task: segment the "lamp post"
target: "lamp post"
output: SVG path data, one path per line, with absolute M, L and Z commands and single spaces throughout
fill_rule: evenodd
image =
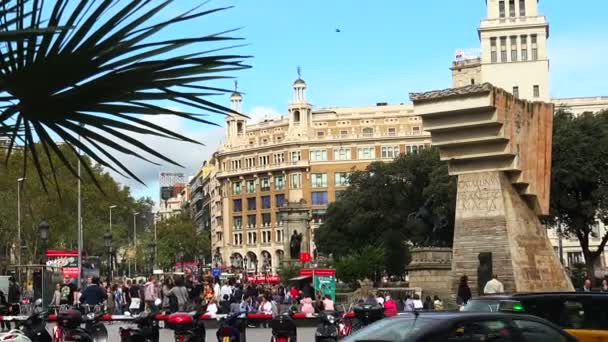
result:
M 41 288 L 42 306 L 43 310 L 46 300 L 44 296 L 44 287 L 45 287 L 44 283 L 45 277 L 46 253 L 46 249 L 49 233 L 50 226 L 47 222 L 43 220 L 39 225 L 39 230 L 40 238 L 42 242 L 42 260 L 41 264 L 43 265 L 41 268 Z
M 109 231 L 104 234 L 104 242 L 108 256 L 108 282 L 112 281 L 113 272 L 112 257 L 112 233 Z
M 179 250 L 179 254 L 181 266 L 181 272 L 184 272 L 184 250 L 183 246 L 180 245 Z
M 20 201 L 21 187 L 21 183 L 27 179 L 24 177 L 22 178 L 18 178 L 17 181 L 17 224 L 18 228 L 17 239 L 18 246 L 17 247 L 17 265 L 21 265 L 22 244 L 21 237 L 21 208 Z M 18 269 L 18 279 L 21 284 L 21 273 Z
M 110 206 L 109 207 L 109 228 L 110 234 L 112 231 L 112 209 L 116 208 L 118 206 L 116 205 L 112 205 Z
M 154 272 L 155 266 L 155 259 L 156 243 L 154 242 L 150 242 L 148 245 L 149 252 L 151 260 L 151 274 L 155 273 Z
M 136 225 L 136 219 L 139 214 L 139 212 L 134 212 L 133 215 L 133 234 L 134 262 L 134 271 L 136 275 L 137 273 L 137 244 Z

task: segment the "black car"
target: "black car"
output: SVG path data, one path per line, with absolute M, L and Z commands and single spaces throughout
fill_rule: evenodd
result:
M 574 337 L 548 321 L 534 316 L 509 313 L 500 313 L 444 312 L 421 312 L 392 317 L 375 323 L 345 339 L 344 342 L 430 342 L 459 341 L 526 342 L 573 342 L 578 340 Z

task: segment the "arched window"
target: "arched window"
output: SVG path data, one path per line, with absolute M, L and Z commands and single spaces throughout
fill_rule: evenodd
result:
M 370 127 L 367 127 L 362 129 L 362 133 L 364 137 L 373 137 L 374 131 L 374 129 Z

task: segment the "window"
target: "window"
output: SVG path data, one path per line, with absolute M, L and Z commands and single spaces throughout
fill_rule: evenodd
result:
M 222 232 L 216 232 L 216 240 L 218 241 L 222 241 L 222 234 L 223 236 Z
M 236 245 L 242 245 L 242 233 L 235 233 L 233 236 L 233 243 Z
M 534 85 L 533 88 L 533 96 L 536 98 L 540 97 L 540 90 L 539 85 Z
M 251 228 L 255 228 L 256 226 L 256 216 L 255 214 L 253 215 L 248 215 L 247 218 L 248 227 Z
M 381 149 L 381 155 L 383 159 L 392 159 L 396 158 L 399 154 L 399 146 L 382 146 Z
M 334 160 L 351 160 L 351 148 L 347 148 L 346 147 L 342 148 L 334 149 Z
M 234 160 L 232 161 L 231 162 L 231 168 L 232 170 L 236 170 L 241 168 L 241 160 Z
M 515 4 L 515 0 L 509 0 L 509 16 L 511 17 L 515 17 L 516 13 Z
M 284 190 L 284 176 L 276 176 L 274 177 L 275 185 L 275 190 L 280 191 Z
M 262 216 L 262 224 L 265 226 L 270 226 L 271 224 L 271 214 L 269 213 L 263 213 Z
M 346 192 L 345 190 L 337 190 L 335 193 L 335 199 L 337 200 L 341 198 Z
M 257 243 L 257 233 L 255 232 L 248 232 L 248 244 L 252 245 Z
M 537 322 L 525 320 L 513 320 L 513 323 L 519 328 L 523 338 L 527 341 L 550 342 L 565 342 L 569 340 L 565 337 L 555 329 L 548 326 L 544 324 Z
M 396 136 L 396 128 L 392 127 L 390 128 L 388 128 L 387 133 L 388 136 Z
M 424 145 L 409 145 L 407 146 L 406 147 L 406 153 L 409 154 L 417 154 L 419 150 L 423 150 L 425 148 Z
M 283 230 L 277 230 L 276 233 L 276 242 L 283 242 L 283 238 L 284 234 Z
M 259 157 L 260 162 L 259 165 L 261 166 L 265 166 L 269 164 L 270 164 L 270 157 L 268 155 L 264 155 Z
M 523 61 L 527 61 L 528 59 L 527 37 L 526 35 L 522 35 L 520 38 L 521 42 L 521 60 Z
M 235 216 L 234 218 L 233 216 L 233 221 L 235 229 L 242 229 L 242 225 L 243 221 L 242 216 Z
M 494 37 L 495 38 L 490 38 L 491 52 L 491 63 L 497 63 L 497 47 L 496 38 Z
M 363 159 L 361 160 L 370 159 L 375 159 L 375 147 L 362 147 L 358 149 L 358 159 Z
M 510 37 L 511 47 L 511 62 L 516 62 L 517 60 L 517 38 L 516 36 L 512 36 Z
M 341 138 L 345 138 L 348 137 L 348 131 L 346 130 L 341 130 L 340 132 L 340 136 Z
M 336 173 L 335 174 L 335 185 L 338 186 L 344 187 L 349 185 L 350 175 L 350 173 L 342 172 L 338 172 Z
M 537 40 L 537 35 L 531 35 L 531 39 L 532 55 L 532 60 L 538 60 Z
M 245 164 L 246 168 L 250 168 L 255 167 L 256 163 L 255 162 L 256 158 L 255 157 L 245 158 Z
M 279 194 L 275 195 L 275 206 L 279 208 L 283 206 L 285 202 L 285 195 L 283 194 Z
M 507 38 L 505 37 L 500 37 L 500 43 L 501 57 L 501 61 L 502 63 L 506 63 L 507 61 L 507 51 L 506 42 Z
M 247 199 L 247 208 L 249 211 L 254 210 L 256 210 L 256 197 L 251 197 Z
M 470 84 L 473 85 L 475 84 L 475 79 L 473 78 L 470 79 Z
M 274 156 L 274 163 L 277 164 L 282 164 L 284 161 L 284 153 L 275 153 Z
M 512 328 L 504 321 L 500 320 L 488 320 L 484 321 L 479 321 L 462 323 L 457 325 L 448 336 L 447 341 L 484 341 L 507 342 L 515 341 L 515 337 L 516 335 Z
M 315 188 L 323 188 L 327 187 L 327 174 L 325 173 L 318 173 L 310 175 L 312 176 L 312 187 Z
M 525 17 L 526 15 L 526 7 L 525 0 L 519 0 L 519 14 L 521 17 Z
M 518 86 L 514 86 L 513 89 L 513 93 L 514 97 L 519 98 L 519 88 Z
M 317 137 L 319 138 L 323 138 L 325 136 L 325 132 L 323 131 L 317 131 Z
M 271 231 L 262 231 L 262 243 L 270 243 L 271 241 Z
M 291 160 L 292 162 L 296 162 L 301 160 L 301 152 L 299 151 L 292 151 L 291 154 Z
M 500 0 L 499 3 L 499 16 L 500 18 L 504 18 L 506 15 L 505 6 L 505 2 L 504 0 Z
M 233 183 L 233 195 L 241 195 L 242 191 L 241 182 L 239 181 Z
M 270 184 L 269 177 L 263 177 L 261 180 L 261 191 L 265 192 L 270 191 Z
M 297 109 L 295 112 L 294 110 L 294 122 L 299 123 L 300 121 L 300 113 Z
M 276 212 L 275 214 L 276 220 L 278 224 L 278 226 L 282 226 L 283 224 L 283 215 L 284 217 L 283 213 L 279 212 Z
M 262 205 L 262 209 L 269 209 L 271 206 L 271 200 L 270 196 L 262 196 L 261 199 Z
M 236 212 L 241 212 L 242 210 L 242 200 L 240 199 L 237 199 L 233 200 L 233 211 Z
M 584 263 L 582 252 L 569 252 L 568 251 L 567 256 L 568 265 L 571 267 L 575 266 L 575 265 Z
M 311 193 L 312 205 L 324 205 L 328 204 L 328 192 L 313 192 Z
M 255 182 L 255 180 L 247 180 L 247 192 L 250 193 L 255 193 L 256 189 Z
M 301 189 L 302 185 L 302 174 L 298 173 L 294 174 L 292 174 L 291 177 L 290 182 L 291 180 L 291 189 Z
M 311 214 L 313 222 L 318 223 L 322 223 L 324 219 L 326 214 L 326 210 L 324 209 L 313 209 L 311 212 Z
M 313 161 L 326 161 L 327 159 L 327 150 L 323 149 L 324 150 L 311 150 L 310 153 L 310 160 Z
M 370 127 L 367 127 L 362 129 L 362 133 L 363 137 L 373 137 L 374 131 L 374 129 Z

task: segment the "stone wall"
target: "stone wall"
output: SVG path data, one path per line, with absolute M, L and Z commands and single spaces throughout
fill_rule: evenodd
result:
M 422 288 L 422 296 L 432 296 L 437 295 L 444 300 L 450 300 L 452 295 L 450 285 L 453 277 L 451 272 L 452 262 L 452 251 L 450 248 L 430 247 L 424 247 L 420 248 L 413 248 L 411 251 L 412 261 L 407 267 L 409 278 L 409 287 L 414 288 Z

